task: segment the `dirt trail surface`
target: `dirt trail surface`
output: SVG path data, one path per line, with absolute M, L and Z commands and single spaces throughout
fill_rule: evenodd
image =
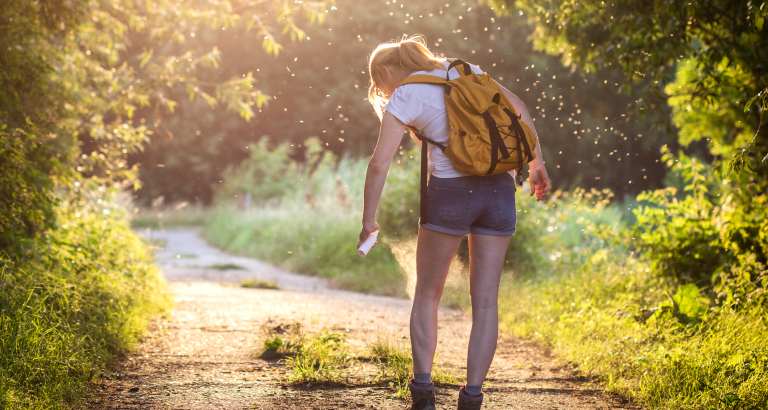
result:
M 260 261 L 229 255 L 209 246 L 193 230 L 175 231 L 148 231 L 144 234 L 166 244 L 157 254 L 159 263 L 174 295 L 176 304 L 171 314 L 156 324 L 139 348 L 124 359 L 111 379 L 100 382 L 88 407 L 95 409 L 406 409 L 407 402 L 390 397 L 392 389 L 363 381 L 376 375 L 376 366 L 360 364 L 350 385 L 341 387 L 305 385 L 287 385 L 284 380 L 286 369 L 282 362 L 255 357 L 265 338 L 263 329 L 299 322 L 308 329 L 334 329 L 345 333 L 353 351 L 363 356 L 367 345 L 382 336 L 401 339 L 408 335 L 410 301 L 333 289 L 326 280 L 292 274 Z M 537 343 L 505 337 L 501 341 L 485 387 L 484 409 L 633 409 L 641 407 L 604 393 L 596 386 L 591 386 Z M 444 368 L 458 375 L 464 374 L 467 342 L 471 319 L 461 310 L 440 308 L 438 355 Z M 455 409 L 459 385 L 437 388 L 438 409 Z M 276 282 L 281 290 L 249 289 L 238 287 L 241 278 L 254 276 Z M 218 270 L 224 264 L 233 264 L 245 269 Z

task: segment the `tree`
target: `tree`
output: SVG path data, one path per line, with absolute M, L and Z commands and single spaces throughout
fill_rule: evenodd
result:
M 764 26 L 768 8 L 764 0 L 708 0 L 693 2 L 686 0 L 553 0 L 546 2 L 527 0 L 483 0 L 501 14 L 516 13 L 525 15 L 534 29 L 530 38 L 536 48 L 561 57 L 564 64 L 588 71 L 612 66 L 623 73 L 625 89 L 638 84 L 643 90 L 643 96 L 638 105 L 639 110 L 658 108 L 667 100 L 674 111 L 670 120 L 681 130 L 681 143 L 686 144 L 706 139 L 713 154 L 722 156 L 734 149 L 742 149 L 732 165 L 743 164 L 751 150 L 764 153 L 768 147 L 768 139 L 761 114 L 768 106 L 768 30 Z M 706 130 L 709 124 L 716 128 Z
M 215 0 L 180 3 L 167 0 L 91 1 L 33 0 L 13 0 L 0 5 L 0 66 L 0 107 L 3 183 L 0 189 L 0 249 L 9 250 L 55 226 L 54 210 L 58 197 L 84 203 L 99 200 L 118 187 L 139 186 L 135 167 L 127 167 L 126 154 L 139 150 L 152 133 L 145 121 L 134 121 L 134 114 L 140 109 L 172 113 L 177 105 L 176 92 L 181 89 L 190 100 L 203 100 L 210 106 L 223 105 L 247 119 L 253 117 L 253 107 L 261 107 L 268 97 L 254 88 L 255 77 L 249 72 L 218 82 L 207 81 L 208 73 L 219 66 L 222 57 L 217 47 L 201 51 L 195 44 L 196 31 L 203 27 L 222 30 L 244 27 L 268 53 L 277 56 L 283 47 L 273 30 L 278 27 L 292 39 L 299 40 L 305 36 L 300 24 L 322 20 L 328 2 L 246 1 Z M 138 43 L 145 46 L 140 52 L 133 52 L 132 45 Z
M 626 91 L 639 86 L 643 97 L 637 110 L 658 109 L 668 103 L 672 111 L 666 122 L 679 128 L 679 142 L 686 147 L 703 140 L 715 160 L 702 163 L 702 159 L 666 150 L 663 160 L 680 183 L 666 189 L 641 193 L 637 199 L 644 204 L 636 212 L 638 223 L 633 229 L 634 246 L 653 262 L 657 272 L 680 282 L 708 286 L 734 272 L 754 271 L 756 264 L 768 261 L 768 243 L 766 237 L 765 205 L 768 201 L 768 165 L 764 158 L 758 163 L 750 162 L 751 154 L 765 152 L 768 146 L 762 115 L 768 105 L 768 31 L 763 27 L 768 8 L 764 1 L 745 1 L 707 0 L 696 2 L 669 0 L 630 1 L 604 0 L 571 1 L 561 0 L 538 3 L 528 0 L 487 0 L 498 12 L 524 14 L 534 29 L 531 38 L 535 47 L 560 56 L 564 63 L 578 69 L 589 70 L 608 66 L 622 73 Z M 757 174 L 735 172 L 745 168 Z

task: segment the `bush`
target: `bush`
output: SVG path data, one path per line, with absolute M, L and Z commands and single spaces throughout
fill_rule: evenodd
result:
M 384 237 L 393 240 L 410 238 L 417 235 L 420 209 L 420 168 L 421 148 L 416 146 L 403 154 L 402 158 L 393 163 L 388 173 L 384 189 L 377 212 L 377 221 L 380 225 Z
M 527 185 L 519 189 L 516 197 L 518 214 L 517 229 L 510 243 L 504 268 L 514 272 L 517 276 L 526 280 L 538 277 L 551 277 L 568 268 L 573 261 L 581 260 L 590 247 L 608 248 L 607 240 L 623 231 L 626 225 L 622 218 L 622 212 L 618 205 L 612 204 L 613 194 L 607 190 L 599 191 L 595 190 L 587 191 L 577 188 L 570 192 L 555 191 L 546 202 L 538 202 L 535 198 L 530 196 Z M 622 246 L 612 252 L 623 252 Z
M 582 374 L 598 376 L 609 390 L 643 402 L 650 408 L 681 409 L 729 409 L 768 408 L 768 354 L 764 342 L 768 337 L 766 285 L 768 281 L 763 255 L 751 251 L 761 249 L 760 233 L 749 234 L 762 220 L 755 217 L 757 209 L 754 205 L 727 207 L 727 202 L 738 200 L 738 192 L 752 192 L 750 200 L 753 204 L 762 201 L 750 185 L 731 187 L 721 206 L 715 206 L 716 194 L 706 195 L 700 190 L 705 179 L 700 176 L 698 188 L 691 186 L 687 197 L 675 198 L 670 190 L 644 194 L 641 199 L 666 198 L 667 202 L 647 202 L 637 213 L 638 225 L 628 228 L 614 218 L 622 212 L 615 208 L 593 209 L 601 202 L 587 196 L 571 201 L 555 201 L 550 205 L 536 204 L 534 214 L 539 221 L 563 222 L 562 231 L 556 235 L 542 232 L 536 245 L 549 252 L 556 250 L 563 255 L 540 253 L 536 260 L 538 275 L 517 280 L 508 277 L 503 280 L 500 305 L 502 325 L 520 336 L 538 339 L 551 346 L 566 360 L 574 364 Z M 683 178 L 691 185 L 691 176 L 700 170 L 690 158 L 680 157 Z M 575 215 L 582 215 L 588 223 L 579 225 Z M 561 251 L 575 245 L 578 252 Z M 709 265 L 701 262 L 712 254 Z M 520 309 L 520 301 L 527 301 L 525 309 Z M 734 227 L 742 230 L 726 235 Z M 551 225 L 553 233 L 562 227 Z
M 85 208 L 66 203 L 57 210 L 58 229 L 49 233 L 48 243 L 40 241 L 18 260 L 3 258 L 0 270 L 0 409 L 68 408 L 79 403 L 93 381 L 103 373 L 116 357 L 134 346 L 145 331 L 149 320 L 169 306 L 169 297 L 158 271 L 153 264 L 153 257 L 146 245 L 131 232 L 122 213 L 108 207 Z
M 642 193 L 637 199 L 646 203 L 636 213 L 638 221 L 633 234 L 638 240 L 637 245 L 653 263 L 654 269 L 683 283 L 694 283 L 700 286 L 710 286 L 719 273 L 726 271 L 732 266 L 744 265 L 744 258 L 754 254 L 756 261 L 766 264 L 768 252 L 768 221 L 765 217 L 765 211 L 768 206 L 768 182 L 745 175 L 729 175 L 709 168 L 699 160 L 680 154 L 675 159 L 668 150 L 664 152 L 664 159 L 673 170 L 680 175 L 685 186 L 682 193 L 671 187 L 667 189 Z
M 768 326 L 765 321 L 766 304 L 765 287 L 768 282 L 764 266 L 756 264 L 757 282 L 745 279 L 756 272 L 723 275 L 721 300 L 702 293 L 693 285 L 677 287 L 662 275 L 651 270 L 651 264 L 635 256 L 590 249 L 585 258 L 570 264 L 561 274 L 528 282 L 504 281 L 501 309 L 503 326 L 521 336 L 538 339 L 555 348 L 563 359 L 574 364 L 582 374 L 595 376 L 605 383 L 606 389 L 644 403 L 650 408 L 683 409 L 729 409 L 766 408 L 768 397 L 768 354 L 764 342 L 768 336 Z M 734 407 L 723 404 L 728 400 L 741 403 Z M 520 301 L 526 301 L 526 309 L 520 309 Z
M 53 175 L 60 178 L 71 173 L 62 164 L 62 159 L 56 158 L 55 153 L 69 155 L 65 146 L 49 138 L 41 138 L 33 132 L 26 132 L 19 129 L 9 132 L 5 124 L 0 124 L 0 249 L 6 252 L 15 253 L 43 232 L 54 227 L 55 218 L 56 199 L 53 192 L 54 180 Z

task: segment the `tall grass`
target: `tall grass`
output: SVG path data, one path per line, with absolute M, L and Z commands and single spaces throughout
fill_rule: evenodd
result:
M 356 239 L 361 228 L 360 215 L 362 192 L 367 162 L 348 158 L 336 159 L 330 153 L 320 150 L 313 141 L 308 141 L 308 165 L 301 167 L 275 166 L 284 170 L 283 179 L 273 176 L 259 180 L 263 184 L 281 184 L 285 179 L 292 190 L 283 192 L 281 197 L 265 196 L 264 192 L 271 194 L 279 190 L 262 187 L 252 193 L 255 207 L 244 212 L 236 211 L 235 195 L 245 195 L 248 185 L 233 176 L 224 185 L 223 191 L 217 198 L 217 208 L 210 216 L 204 233 L 209 243 L 235 253 L 256 257 L 282 266 L 292 271 L 330 278 L 338 286 L 359 291 L 402 296 L 404 292 L 401 269 L 383 239 L 367 257 L 361 258 L 356 255 Z M 265 153 L 254 151 L 253 162 L 244 165 L 244 175 L 260 174 Z M 292 161 L 277 148 L 273 153 L 286 161 Z M 237 175 L 232 170 L 227 175 Z
M 114 209 L 100 207 L 90 210 L 66 204 L 59 208 L 59 228 L 51 232 L 47 240 L 27 249 L 26 255 L 17 261 L 4 258 L 0 261 L 0 409 L 61 409 L 76 407 L 87 393 L 90 383 L 98 379 L 117 356 L 135 345 L 145 331 L 150 319 L 168 307 L 170 302 L 164 283 L 153 263 L 152 253 L 143 242 L 131 232 L 124 216 Z
M 721 271 L 710 288 L 699 289 L 655 268 L 653 261 L 636 252 L 635 239 L 622 222 L 618 208 L 604 206 L 600 195 L 571 195 L 567 198 L 557 198 L 550 204 L 527 204 L 530 216 L 526 226 L 534 226 L 534 220 L 548 224 L 528 243 L 532 250 L 538 249 L 536 273 L 505 278 L 502 284 L 500 306 L 502 326 L 510 332 L 548 344 L 582 373 L 595 376 L 604 382 L 606 389 L 645 403 L 650 409 L 768 409 L 768 298 L 765 291 L 768 280 L 768 270 L 753 257 L 741 266 L 735 265 Z
M 580 372 L 599 377 L 609 390 L 643 402 L 651 409 L 768 409 L 768 329 L 764 291 L 753 292 L 742 301 L 750 300 L 747 306 L 737 310 L 730 304 L 710 300 L 696 291 L 689 296 L 662 277 L 650 271 L 648 263 L 631 255 L 618 255 L 606 252 L 593 251 L 567 265 L 570 269 L 559 274 L 527 282 L 505 281 L 502 293 L 506 295 L 501 301 L 502 321 L 505 328 L 523 337 L 538 339 L 552 346 L 566 360 L 575 364 Z M 703 308 L 698 314 L 685 313 L 685 304 Z M 760 268 L 763 290 L 768 281 L 764 266 Z M 526 308 L 520 309 L 522 300 Z

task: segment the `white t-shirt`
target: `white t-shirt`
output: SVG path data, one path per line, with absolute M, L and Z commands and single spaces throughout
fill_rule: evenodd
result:
M 440 85 L 415 83 L 397 87 L 384 109 L 404 123 L 417 129 L 428 138 L 447 146 L 449 137 L 449 127 L 444 96 L 444 87 Z M 443 154 L 442 150 L 432 144 L 428 144 L 429 174 L 439 178 L 452 178 L 472 175 L 457 170 L 450 159 Z M 432 71 L 420 71 L 411 75 L 426 74 L 445 78 L 446 70 L 437 69 Z M 451 69 L 449 73 L 449 79 L 456 79 L 459 75 L 456 69 Z M 479 67 L 470 64 L 471 69 L 478 74 L 484 74 Z M 451 64 L 447 60 L 444 64 L 446 68 Z

